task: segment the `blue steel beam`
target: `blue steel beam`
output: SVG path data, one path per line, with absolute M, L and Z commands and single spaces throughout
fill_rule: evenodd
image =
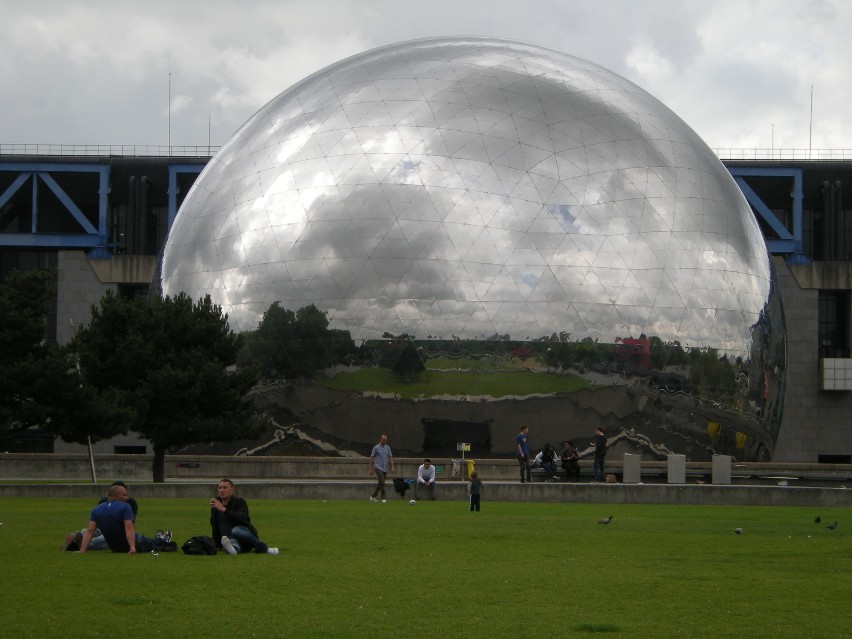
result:
M 86 233 L 93 234 L 97 234 L 98 230 L 92 225 L 82 212 L 49 173 L 39 173 L 38 176 L 51 190 L 83 229 Z M 39 230 L 34 228 L 36 232 Z
M 101 247 L 101 239 L 99 235 L 87 234 L 62 234 L 56 233 L 46 234 L 24 233 L 0 233 L 0 246 L 11 247 L 42 248 L 61 248 L 66 249 Z
M 778 234 L 779 239 L 767 239 L 767 246 L 772 253 L 789 254 L 787 262 L 794 263 L 809 264 L 810 260 L 803 254 L 803 193 L 802 189 L 803 179 L 803 169 L 787 167 L 727 167 L 755 212 Z M 785 226 L 746 182 L 743 178 L 750 176 L 788 178 L 793 179 L 790 195 L 792 202 L 792 231 Z
M 87 164 L 39 162 L 15 162 L 11 163 L 0 163 L 0 171 L 21 173 L 0 196 L 0 207 L 8 202 L 28 179 L 33 178 L 32 187 L 31 234 L 0 234 L 0 245 L 16 246 L 74 248 L 98 246 L 106 246 L 107 234 L 107 216 L 110 167 L 105 164 Z M 37 182 L 38 178 L 44 182 L 84 231 L 80 234 L 42 234 L 38 232 L 38 195 Z M 99 175 L 98 200 L 98 228 L 94 226 L 53 178 L 52 173 L 94 173 Z
M 0 207 L 3 207 L 21 187 L 33 174 L 31 173 L 22 173 L 12 183 L 0 196 Z

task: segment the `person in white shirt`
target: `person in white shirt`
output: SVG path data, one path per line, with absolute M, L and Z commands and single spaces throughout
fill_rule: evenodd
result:
M 421 497 L 421 492 L 430 494 L 432 500 L 436 500 L 435 489 L 435 467 L 431 464 L 431 460 L 427 458 L 418 470 L 417 479 L 415 486 L 415 497 L 418 501 Z

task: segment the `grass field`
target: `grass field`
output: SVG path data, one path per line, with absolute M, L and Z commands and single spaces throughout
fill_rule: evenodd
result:
M 521 371 L 502 371 L 486 373 L 478 373 L 469 370 L 449 371 L 426 370 L 412 380 L 401 379 L 385 368 L 365 368 L 355 372 L 340 372 L 332 378 L 315 380 L 315 384 L 338 390 L 378 391 L 388 393 L 395 393 L 405 398 L 430 397 L 444 395 L 463 395 L 501 397 L 508 395 L 546 394 L 557 392 L 572 392 L 591 385 L 588 381 L 577 376 Z
M 251 500 L 252 518 L 265 541 L 281 548 L 280 556 L 194 557 L 182 553 L 130 556 L 95 551 L 84 555 L 57 551 L 65 533 L 84 524 L 91 503 L 85 500 L 2 498 L 0 502 L 0 578 L 5 613 L 0 629 L 2 637 L 433 637 L 748 637 L 852 637 L 852 513 L 847 509 L 552 504 L 489 502 L 485 492 L 482 513 L 469 513 L 461 502 L 419 502 L 415 507 L 397 498 L 385 503 Z M 179 542 L 195 534 L 209 534 L 206 500 L 141 500 L 138 529 L 149 535 L 162 526 L 171 528 Z M 606 515 L 615 515 L 609 527 L 595 523 Z M 825 522 L 839 520 L 837 530 L 825 530 Z M 812 523 L 818 513 L 824 522 Z

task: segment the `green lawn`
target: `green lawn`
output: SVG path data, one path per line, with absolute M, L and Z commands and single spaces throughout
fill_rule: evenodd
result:
M 485 492 L 482 513 L 469 513 L 461 502 L 422 502 L 414 506 L 396 498 L 383 505 L 360 501 L 251 501 L 252 517 L 266 541 L 281 548 L 280 556 L 196 557 L 174 554 L 127 556 L 98 551 L 84 555 L 57 552 L 65 532 L 83 524 L 91 504 L 85 500 L 0 498 L 0 572 L 5 613 L 0 634 L 5 637 L 505 637 L 765 637 L 769 638 L 840 637 L 852 636 L 852 511 L 845 509 L 490 503 Z M 139 528 L 149 534 L 159 527 L 171 527 L 180 542 L 194 534 L 209 534 L 206 500 L 141 500 Z M 610 513 L 615 518 L 609 527 L 595 523 Z M 837 530 L 825 530 L 825 521 L 840 520 Z M 823 524 L 812 523 L 816 513 L 822 515 Z
M 314 380 L 318 385 L 339 390 L 375 391 L 398 394 L 402 397 L 415 398 L 420 396 L 461 395 L 501 397 L 509 395 L 547 394 L 557 392 L 573 392 L 590 384 L 587 380 L 573 375 L 559 375 L 548 373 L 535 373 L 527 371 L 504 371 L 485 373 L 474 371 L 444 371 L 428 370 L 421 373 L 413 380 L 401 379 L 385 368 L 365 368 L 355 372 L 341 372 L 332 378 Z

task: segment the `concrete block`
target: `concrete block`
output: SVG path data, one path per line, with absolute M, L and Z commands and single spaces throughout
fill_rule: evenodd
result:
M 725 455 L 713 455 L 712 462 L 712 484 L 731 484 L 731 456 Z
M 641 482 L 641 456 L 633 454 L 625 453 L 623 460 L 623 483 L 628 484 L 635 484 Z
M 686 460 L 685 455 L 668 455 L 668 484 L 682 484 L 686 483 Z

